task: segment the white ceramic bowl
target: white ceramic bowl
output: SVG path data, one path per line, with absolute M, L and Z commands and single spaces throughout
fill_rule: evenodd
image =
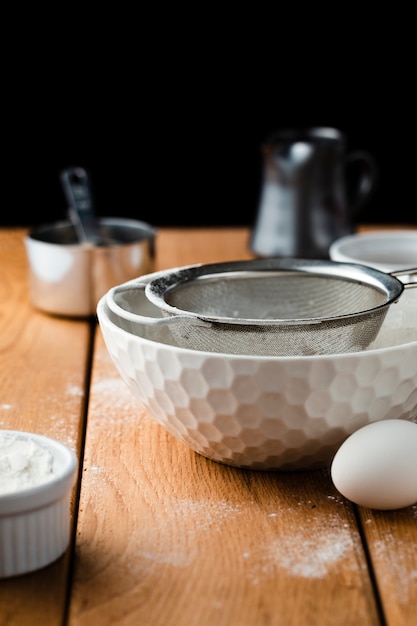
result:
M 135 310 L 143 315 L 143 323 L 136 323 L 119 317 L 109 309 L 105 295 L 98 303 L 97 316 L 107 349 L 120 375 L 154 420 L 196 452 L 212 460 L 237 467 L 265 470 L 298 470 L 324 467 L 328 464 L 343 441 L 358 428 L 372 422 L 385 419 L 417 420 L 417 327 L 404 328 L 389 326 L 379 332 L 379 347 L 373 346 L 363 352 L 326 355 L 282 357 L 246 356 L 206 352 L 177 347 L 167 328 L 147 325 L 147 318 L 160 317 L 160 312 L 142 294 L 135 304 Z
M 38 434 L 8 430 L 0 430 L 0 470 L 3 474 L 0 484 L 0 578 L 5 578 L 27 573 L 41 568 L 51 563 L 60 557 L 68 547 L 70 539 L 70 500 L 71 490 L 76 480 L 77 458 L 73 451 L 58 441 Z M 35 454 L 47 455 L 47 461 L 51 463 L 50 473 L 41 478 L 36 478 L 37 474 L 26 484 L 21 481 L 21 476 L 33 462 L 25 451 L 9 448 L 16 441 L 26 449 L 26 444 L 31 444 Z M 9 470 L 13 475 L 5 477 Z M 13 483 L 13 490 L 9 489 Z
M 385 230 L 367 233 L 359 233 L 345 236 L 334 241 L 329 248 L 329 255 L 331 260 L 342 262 L 359 263 L 384 271 L 388 272 L 417 267 L 417 230 Z

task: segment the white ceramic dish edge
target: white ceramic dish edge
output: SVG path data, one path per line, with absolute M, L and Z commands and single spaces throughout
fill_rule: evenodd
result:
M 28 573 L 46 566 L 58 559 L 67 549 L 70 539 L 70 502 L 71 490 L 75 483 L 78 461 L 74 452 L 62 443 L 42 435 L 20 431 L 2 430 L 3 433 L 31 439 L 53 453 L 56 476 L 48 482 L 35 487 L 0 496 L 0 579 Z
M 366 233 L 356 233 L 339 238 L 332 243 L 329 248 L 330 259 L 339 262 L 360 263 L 387 272 L 391 272 L 406 269 L 417 266 L 417 230 L 383 230 Z

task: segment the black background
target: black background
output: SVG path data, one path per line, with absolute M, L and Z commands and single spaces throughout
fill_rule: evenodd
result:
M 82 165 L 90 171 L 97 215 L 131 217 L 162 226 L 227 225 L 251 225 L 255 219 L 261 182 L 261 144 L 271 131 L 294 126 L 333 126 L 346 133 L 348 150 L 362 149 L 371 153 L 378 164 L 379 176 L 373 196 L 357 217 L 360 222 L 417 224 L 415 193 L 416 98 L 414 86 L 413 47 L 406 37 L 397 39 L 395 48 L 385 31 L 379 39 L 366 27 L 346 27 L 347 36 L 343 38 L 337 22 L 332 21 L 322 35 L 313 30 L 308 38 L 309 22 L 291 29 L 277 28 L 267 31 L 267 19 L 255 28 L 248 13 L 245 28 L 212 20 L 211 27 L 192 16 L 190 28 L 176 15 L 176 24 L 182 23 L 182 31 L 170 28 L 170 16 L 164 15 L 164 31 L 157 19 L 136 21 L 128 32 L 110 25 L 113 17 L 109 14 L 106 28 L 85 29 L 73 39 L 55 25 L 55 35 L 47 42 L 40 36 L 33 36 L 30 47 L 22 36 L 23 54 L 15 55 L 13 65 L 3 64 L 3 197 L 0 225 L 30 225 L 66 218 L 67 210 L 58 174 L 67 165 Z M 124 16 L 125 26 L 134 17 Z

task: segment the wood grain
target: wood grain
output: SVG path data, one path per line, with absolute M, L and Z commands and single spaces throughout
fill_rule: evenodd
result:
M 27 268 L 23 240 L 25 229 L 0 229 L 0 427 L 42 432 L 71 446 L 80 457 L 81 487 L 78 501 L 76 487 L 73 494 L 74 545 L 55 563 L 33 574 L 0 581 L 0 624 L 6 626 L 111 626 L 412 626 L 417 608 L 417 506 L 391 512 L 372 511 L 352 505 L 337 493 L 330 479 L 328 468 L 307 472 L 259 472 L 228 467 L 201 457 L 153 421 L 120 378 L 108 354 L 98 325 L 94 322 L 59 319 L 34 310 L 28 299 Z M 164 228 L 157 233 L 155 270 L 184 265 L 251 258 L 248 228 Z
M 88 424 L 76 552 L 75 575 L 69 624 L 134 624 L 162 626 L 232 626 L 288 624 L 364 624 L 378 624 L 377 615 L 363 550 L 351 507 L 339 498 L 330 482 L 327 471 L 288 473 L 247 471 L 220 465 L 197 455 L 150 420 L 118 375 L 99 336 L 96 345 Z
M 387 622 L 390 626 L 406 626 L 411 625 L 416 621 L 417 611 L 417 504 L 400 510 L 392 511 L 373 511 L 359 507 L 359 516 L 370 555 L 371 562 L 375 575 L 382 606 Z
M 1 269 L 0 292 L 0 428 L 22 430 L 48 435 L 71 447 L 79 456 L 82 442 L 83 410 L 86 393 L 86 380 L 90 327 L 89 322 L 76 322 L 54 318 L 34 310 L 28 299 L 27 264 L 23 243 L 24 229 L 0 230 L 0 265 Z M 71 549 L 51 566 L 30 574 L 0 581 L 0 624 L 53 626 L 62 624 L 68 591 Z M 76 488 L 73 489 L 72 514 L 74 520 Z
M 352 507 L 337 496 L 326 471 L 291 473 L 246 471 L 220 465 L 195 454 L 149 418 L 118 375 L 98 333 L 94 359 L 76 551 L 75 576 L 69 624 L 137 624 L 161 626 L 229 626 L 325 624 L 378 624 L 378 617 L 364 552 Z M 251 258 L 247 246 L 249 231 L 244 229 L 201 230 L 195 229 L 164 229 L 158 233 L 156 269 L 188 264 Z

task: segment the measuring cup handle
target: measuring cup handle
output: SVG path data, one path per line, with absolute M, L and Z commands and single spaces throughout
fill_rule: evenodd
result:
M 378 178 L 378 168 L 375 159 L 367 152 L 358 150 L 347 154 L 345 158 L 345 166 L 348 181 L 351 174 L 352 178 L 352 184 L 348 194 L 350 202 L 350 208 L 353 213 L 357 213 L 364 205 L 370 197 L 376 186 Z M 357 173 L 353 174 L 355 169 Z
M 82 166 L 64 168 L 60 173 L 60 177 L 64 193 L 67 201 L 70 220 L 73 224 L 80 241 L 95 243 L 99 242 L 97 226 L 97 221 L 93 204 L 93 196 L 91 186 L 90 175 Z

